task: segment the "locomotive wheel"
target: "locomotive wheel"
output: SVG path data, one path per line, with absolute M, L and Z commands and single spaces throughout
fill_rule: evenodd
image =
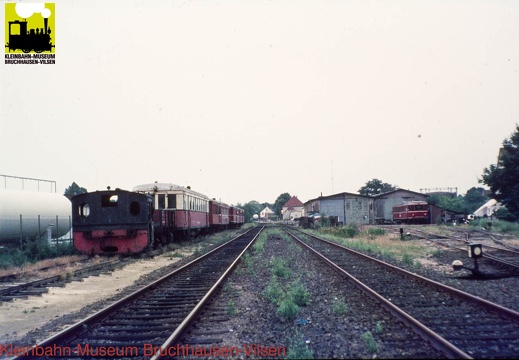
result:
M 36 53 L 40 53 L 44 50 L 35 50 Z
M 30 49 L 23 49 L 21 50 L 25 53 L 28 53 L 32 50 Z

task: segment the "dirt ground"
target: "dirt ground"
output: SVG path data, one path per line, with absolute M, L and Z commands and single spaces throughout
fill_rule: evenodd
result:
M 90 304 L 110 297 L 126 287 L 132 284 L 143 275 L 147 274 L 157 269 L 176 262 L 179 258 L 157 256 L 152 259 L 147 259 L 132 263 L 109 274 L 89 277 L 79 281 L 68 282 L 65 287 L 51 287 L 48 292 L 40 296 L 31 296 L 27 299 L 16 299 L 10 302 L 0 302 L 0 344 L 11 343 L 20 339 L 31 330 L 41 327 L 50 321 L 63 315 L 77 311 Z

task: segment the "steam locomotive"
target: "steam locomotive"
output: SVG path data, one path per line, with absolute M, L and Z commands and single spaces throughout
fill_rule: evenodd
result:
M 51 31 L 48 25 L 48 19 L 44 17 L 44 28 L 40 29 L 30 29 L 29 32 L 27 28 L 28 24 L 27 21 L 9 21 L 9 41 L 6 47 L 8 47 L 10 51 L 21 50 L 25 53 L 28 53 L 33 50 L 37 53 L 41 53 L 43 51 L 51 51 L 54 46 L 52 44 L 50 35 Z
M 244 222 L 244 213 L 242 209 L 217 201 L 185 187 L 167 183 L 154 183 L 136 186 L 132 191 L 118 189 L 92 192 L 77 195 L 72 198 L 72 221 L 74 245 L 77 250 L 86 254 L 134 254 L 142 252 L 151 247 L 202 234 L 241 226 Z

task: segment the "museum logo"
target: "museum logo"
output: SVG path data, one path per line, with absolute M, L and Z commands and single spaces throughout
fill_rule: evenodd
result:
M 5 64 L 55 64 L 55 3 L 5 3 Z

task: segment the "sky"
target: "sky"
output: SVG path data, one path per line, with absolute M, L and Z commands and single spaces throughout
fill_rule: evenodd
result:
M 501 143 L 513 133 L 519 121 L 519 1 L 402 0 L 360 1 L 328 0 L 210 0 L 204 1 L 156 0 L 150 2 L 126 0 L 55 1 L 55 65 L 0 64 L 0 174 L 57 181 L 57 192 L 63 192 L 73 181 L 91 191 L 117 187 L 130 190 L 135 186 L 156 181 L 183 185 L 232 205 L 253 201 L 274 203 L 279 195 L 287 192 L 303 201 L 340 192 L 356 192 L 368 181 L 375 178 L 407 190 L 457 188 L 459 195 L 478 185 L 484 169 L 495 163 Z M 0 4 L 0 18 L 5 19 L 5 3 Z M 7 188 L 19 186 L 9 179 Z

